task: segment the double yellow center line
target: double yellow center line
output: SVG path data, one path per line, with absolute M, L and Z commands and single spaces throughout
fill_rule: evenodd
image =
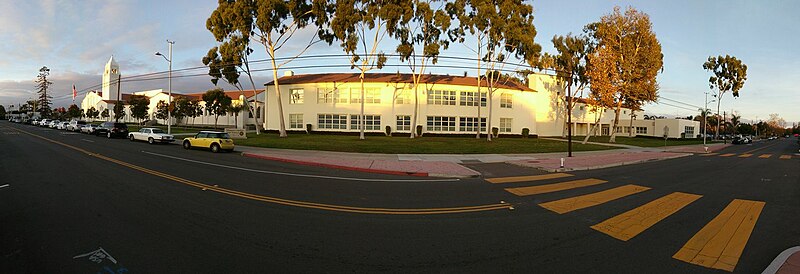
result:
M 153 170 L 112 158 L 88 151 L 84 149 L 15 128 L 14 130 L 84 153 L 90 156 L 117 164 L 149 174 L 201 189 L 252 200 L 297 207 L 307 208 L 332 211 L 368 214 L 407 215 L 423 215 L 446 214 L 476 212 L 505 209 L 513 209 L 512 205 L 506 203 L 490 204 L 474 206 L 431 208 L 381 208 L 357 207 L 300 201 L 260 195 L 238 191 L 201 183 Z

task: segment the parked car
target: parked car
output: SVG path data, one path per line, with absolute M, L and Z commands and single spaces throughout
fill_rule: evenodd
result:
M 736 137 L 732 139 L 732 144 L 745 144 L 752 143 L 752 140 L 746 137 Z
M 56 125 L 56 129 L 63 130 L 67 130 L 67 126 L 69 125 L 69 122 L 61 122 Z
M 51 128 L 56 128 L 57 126 L 60 122 L 59 120 L 53 120 L 49 122 L 48 127 Z
M 128 133 L 128 129 L 126 124 L 122 123 L 108 122 L 103 122 L 95 131 L 95 135 L 103 135 L 108 138 L 119 137 L 127 137 Z
M 70 121 L 67 127 L 67 130 L 77 132 L 79 132 L 81 126 L 86 125 L 86 123 L 85 121 L 77 120 L 72 120 L 74 121 Z
M 156 128 L 142 128 L 137 132 L 130 132 L 127 137 L 132 141 L 140 140 L 142 141 L 146 141 L 150 144 L 153 144 L 157 142 L 164 143 L 170 143 L 175 141 L 174 136 L 166 133 L 162 129 Z
M 80 132 L 88 134 L 94 134 L 96 129 L 98 129 L 99 126 L 94 124 L 86 124 L 82 126 L 81 125 Z
M 207 131 L 201 131 L 193 136 L 184 139 L 182 144 L 184 149 L 189 149 L 195 147 L 204 148 L 208 148 L 215 153 L 219 152 L 223 150 L 232 151 L 234 150 L 234 142 L 230 137 L 228 133 L 223 132 Z
M 38 120 L 40 119 L 33 119 L 31 123 L 33 125 L 38 125 L 40 121 Z
M 38 125 L 41 126 L 47 126 L 50 121 L 50 119 L 43 119 L 39 121 Z

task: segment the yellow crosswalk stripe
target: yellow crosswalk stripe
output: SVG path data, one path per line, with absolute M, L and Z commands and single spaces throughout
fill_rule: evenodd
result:
M 765 159 L 768 158 L 769 158 L 773 155 L 771 154 L 763 154 L 758 157 L 760 158 Z
M 718 153 L 708 153 L 704 154 L 700 154 L 700 156 L 712 156 L 720 154 Z
M 746 158 L 751 156 L 754 154 L 742 154 L 737 157 L 743 158 Z
M 568 177 L 573 175 L 565 173 L 553 173 L 549 174 L 538 175 L 526 176 L 504 177 L 488 178 L 484 180 L 495 184 L 504 183 L 521 182 L 542 180 L 559 178 Z
M 736 155 L 733 153 L 729 153 L 720 155 L 718 156 L 722 157 L 728 157 Z
M 581 180 L 577 180 L 558 183 L 543 185 L 523 187 L 513 188 L 506 188 L 505 190 L 511 193 L 519 196 L 523 196 L 547 193 L 571 189 L 588 186 L 595 185 L 607 182 L 608 181 L 596 179 L 583 179 Z
M 651 189 L 648 187 L 633 185 L 626 185 L 619 187 L 594 193 L 568 198 L 544 203 L 538 204 L 540 206 L 557 213 L 562 214 L 576 210 L 585 208 L 601 204 L 624 197 L 630 195 L 645 191 Z
M 740 257 L 766 202 L 735 199 L 717 216 L 707 224 L 684 245 L 678 252 L 674 254 L 673 258 L 690 263 L 711 268 L 733 271 Z
M 626 241 L 634 237 L 650 227 L 681 209 L 701 197 L 700 195 L 678 192 L 674 192 L 634 209 L 611 218 L 590 227 L 596 230 L 604 233 L 619 240 Z
M 782 155 L 778 158 L 783 159 L 790 159 L 793 157 L 790 155 Z

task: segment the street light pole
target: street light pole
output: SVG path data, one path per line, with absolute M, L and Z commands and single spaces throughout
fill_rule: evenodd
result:
M 168 105 L 167 110 L 168 108 L 167 115 L 168 113 L 167 123 L 168 129 L 167 134 L 171 134 L 171 106 L 172 108 L 171 101 L 172 96 L 171 93 L 171 85 L 172 63 L 172 49 L 175 42 L 167 39 L 167 43 L 169 44 L 169 48 L 168 57 L 165 56 L 159 52 L 156 52 L 154 55 L 161 56 L 169 63 L 168 76 Z
M 171 92 L 171 85 L 172 63 L 172 49 L 174 42 L 175 41 L 166 40 L 169 45 L 169 58 L 168 87 L 168 123 L 167 121 L 168 127 L 168 134 L 171 134 L 171 122 L 172 124 L 171 115 L 171 107 L 172 109 L 171 100 L 172 97 Z

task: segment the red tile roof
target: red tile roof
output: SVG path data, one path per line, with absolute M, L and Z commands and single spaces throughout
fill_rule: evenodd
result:
M 306 74 L 290 76 L 285 76 L 278 79 L 280 84 L 326 83 L 331 82 L 349 83 L 354 82 L 360 82 L 360 73 L 323 73 L 319 74 Z M 443 84 L 469 86 L 476 86 L 478 81 L 476 77 L 470 77 L 443 75 L 429 75 L 422 75 L 421 82 L 431 84 Z M 365 82 L 376 83 L 374 82 L 385 83 L 413 83 L 412 74 L 384 73 L 366 73 L 364 80 Z M 524 84 L 513 80 L 508 81 L 501 81 L 496 85 L 500 88 L 527 91 L 534 91 Z M 481 86 L 488 86 L 487 81 L 483 80 Z M 270 81 L 267 86 L 272 85 L 274 81 Z
M 122 93 L 121 95 L 123 103 L 123 104 L 127 104 L 127 102 L 132 95 L 130 94 L 126 94 Z M 119 101 L 115 100 L 102 100 L 103 102 L 110 103 L 116 103 Z
M 237 100 L 242 93 L 242 91 L 237 90 L 234 90 L 230 91 L 224 91 L 225 94 L 232 99 Z M 244 91 L 246 98 L 249 98 L 261 93 L 265 91 L 263 90 L 244 90 Z M 199 93 L 182 94 L 179 96 L 184 96 L 195 99 L 200 100 L 202 100 L 202 95 L 206 92 L 201 92 Z M 173 97 L 177 94 L 173 93 Z

